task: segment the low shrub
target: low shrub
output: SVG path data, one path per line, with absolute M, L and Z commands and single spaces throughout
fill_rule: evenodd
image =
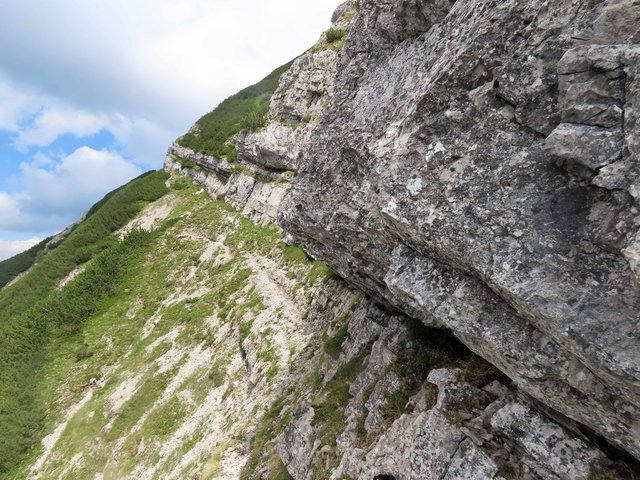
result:
M 348 28 L 330 28 L 326 33 L 326 37 L 327 43 L 331 44 L 339 41 L 346 37 L 348 33 Z

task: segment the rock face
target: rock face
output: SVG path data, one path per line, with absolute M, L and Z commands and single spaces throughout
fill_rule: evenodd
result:
M 294 61 L 289 70 L 283 74 L 278 87 L 272 97 L 266 127 L 254 132 L 241 132 L 237 139 L 238 163 L 232 164 L 225 160 L 194 151 L 175 143 L 170 146 L 164 167 L 169 171 L 181 170 L 205 188 L 213 198 L 224 196 L 228 203 L 256 222 L 264 224 L 275 223 L 279 206 L 305 151 L 309 149 L 311 136 L 334 93 L 340 52 L 335 43 L 328 43 L 327 34 L 323 33 L 314 47 Z M 349 1 L 338 7 L 332 19 L 332 28 L 347 32 L 356 14 L 355 2 Z M 184 159 L 192 163 L 185 168 Z
M 278 213 L 280 227 L 315 257 L 322 259 L 351 283 L 429 325 L 448 328 L 471 349 L 500 368 L 525 392 L 640 459 L 640 319 L 639 264 L 640 133 L 638 129 L 640 6 L 634 1 L 516 0 L 401 1 L 363 0 L 340 60 L 333 96 L 319 124 L 308 134 L 295 162 L 281 162 L 299 172 Z
M 256 164 L 268 169 L 283 170 L 298 170 L 301 158 L 308 149 L 312 133 L 334 93 L 339 54 L 336 44 L 328 44 L 326 33 L 323 33 L 317 44 L 308 52 L 297 59 L 281 79 L 277 89 L 272 97 L 267 126 L 259 131 L 240 135 L 237 142 L 238 157 L 241 162 Z M 355 14 L 355 3 L 350 1 L 341 5 L 334 14 L 332 20 L 332 28 L 347 31 Z
M 334 27 L 351 28 L 344 49 L 327 47 L 326 35 L 285 74 L 272 100 L 267 127 L 238 137 L 238 165 L 172 146 L 166 166 L 190 175 L 214 196 L 225 195 L 228 202 L 258 222 L 278 222 L 284 237 L 325 262 L 351 284 L 375 299 L 433 327 L 448 329 L 467 346 L 509 376 L 523 396 L 514 404 L 504 400 L 481 415 L 484 433 L 466 427 L 446 429 L 441 417 L 459 395 L 480 399 L 488 394 L 437 381 L 441 391 L 434 411 L 426 406 L 398 419 L 384 434 L 386 440 L 364 450 L 348 439 L 348 428 L 336 443 L 342 459 L 332 478 L 345 474 L 369 479 L 381 464 L 412 473 L 406 478 L 466 478 L 481 465 L 486 479 L 507 475 L 494 453 L 481 450 L 484 435 L 507 438 L 528 456 L 514 459 L 523 478 L 583 478 L 603 455 L 579 440 L 555 437 L 557 426 L 525 406 L 533 398 L 576 433 L 586 429 L 640 460 L 640 123 L 640 6 L 637 1 L 515 0 L 366 0 L 344 3 L 334 15 Z M 279 455 L 296 479 L 314 478 L 310 459 L 326 454 L 314 437 L 312 405 L 302 405 L 278 443 Z M 379 366 L 362 428 L 371 433 L 382 427 L 378 405 L 396 389 L 400 378 L 387 371 L 388 364 Z M 392 456 L 409 438 L 423 464 Z M 202 168 L 184 168 L 179 159 L 188 159 Z M 430 462 L 426 452 L 446 460 Z
M 170 148 L 164 163 L 164 170 L 169 171 L 181 171 L 193 179 L 194 183 L 202 186 L 212 198 L 224 197 L 227 203 L 239 210 L 247 217 L 260 224 L 272 223 L 276 220 L 278 209 L 289 183 L 290 177 L 277 173 L 270 172 L 255 166 L 252 168 L 245 166 L 232 165 L 225 160 L 198 153 L 174 143 Z M 184 160 L 191 162 L 188 166 L 184 167 Z M 264 175 L 259 179 L 260 174 Z
M 390 419 L 388 405 L 395 393 L 406 387 L 406 379 L 393 372 L 384 374 L 402 357 L 404 348 L 415 346 L 419 341 L 406 318 L 381 312 L 371 303 L 363 302 L 355 311 L 349 325 L 349 335 L 338 363 L 349 364 L 362 353 L 363 346 L 373 342 L 362 369 L 350 385 L 351 398 L 345 408 L 345 423 L 336 441 L 336 456 L 341 460 L 334 467 L 324 471 L 318 469 L 318 464 L 330 463 L 329 448 L 322 444 L 317 423 L 319 405 L 302 404 L 277 440 L 277 450 L 289 473 L 297 480 L 357 478 L 363 480 L 370 480 L 380 475 L 390 475 L 399 480 L 435 478 L 453 480 L 514 478 L 567 480 L 588 478 L 595 466 L 609 463 L 601 451 L 533 410 L 515 397 L 514 392 L 495 380 L 482 388 L 459 380 L 465 376 L 461 369 L 445 368 L 431 370 L 423 387 L 400 408 L 395 417 Z M 384 417 L 381 422 L 371 422 L 372 418 L 382 418 L 381 413 Z

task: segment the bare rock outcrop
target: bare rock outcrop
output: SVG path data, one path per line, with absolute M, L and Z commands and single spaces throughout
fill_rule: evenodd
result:
M 345 47 L 332 100 L 298 160 L 298 174 L 279 211 L 279 225 L 311 254 L 327 262 L 348 281 L 430 325 L 448 328 L 474 351 L 500 368 L 525 392 L 640 459 L 640 330 L 638 177 L 640 137 L 637 124 L 640 7 L 631 0 L 590 1 L 550 0 L 538 2 L 477 0 L 417 1 L 363 0 Z
M 572 436 L 581 429 L 595 434 L 640 460 L 640 123 L 640 7 L 636 0 L 547 0 L 536 2 L 517 0 L 366 0 L 345 2 L 334 15 L 334 28 L 351 28 L 343 49 L 330 47 L 324 33 L 317 46 L 296 60 L 274 94 L 266 128 L 238 136 L 238 165 L 172 146 L 166 166 L 189 174 L 213 196 L 222 196 L 257 222 L 277 222 L 287 240 L 295 242 L 371 297 L 431 326 L 450 330 L 456 337 L 511 378 L 526 400 L 493 406 L 483 417 L 485 435 L 503 435 L 530 455 L 517 459 L 522 478 L 581 478 L 602 453 Z M 437 472 L 439 478 L 468 478 L 469 468 L 483 466 L 486 478 L 499 478 L 500 463 L 481 449 L 481 438 L 468 429 L 438 427 L 445 404 L 433 409 L 424 408 L 387 430 L 389 444 L 366 452 L 345 449 L 338 475 L 346 472 L 368 478 L 367 462 L 394 461 L 391 449 L 405 441 L 403 435 L 436 427 L 434 443 L 456 445 L 446 452 L 446 471 L 412 465 L 420 475 Z M 296 478 L 308 478 L 308 461 L 286 449 L 289 444 L 315 453 L 309 422 L 313 407 L 307 406 L 296 414 L 280 444 L 281 456 Z M 577 450 L 565 466 L 544 471 L 544 462 L 562 461 L 562 452 L 545 452 L 530 442 L 545 437 Z M 529 405 L 528 399 L 554 413 L 573 432 L 561 440 Z M 380 365 L 381 382 L 372 398 L 385 398 L 395 381 Z M 364 426 L 374 430 L 380 424 L 373 399 Z M 513 430 L 515 418 L 536 434 Z M 187 168 L 179 159 L 187 159 L 202 168 Z

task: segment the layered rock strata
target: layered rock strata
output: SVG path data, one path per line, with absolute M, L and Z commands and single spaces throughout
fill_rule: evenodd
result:
M 449 329 L 472 350 L 504 371 L 521 391 L 581 426 L 640 459 L 640 296 L 637 277 L 640 260 L 638 89 L 638 43 L 640 39 L 640 5 L 630 0 L 595 1 L 551 0 L 538 2 L 477 0 L 362 0 L 343 51 L 312 51 L 297 60 L 274 94 L 267 129 L 238 137 L 239 164 L 255 173 L 237 172 L 238 166 L 172 148 L 168 163 L 178 169 L 176 157 L 189 159 L 205 168 L 190 173 L 213 195 L 226 194 L 228 201 L 259 221 L 277 220 L 286 237 L 329 265 L 354 286 L 430 326 Z M 334 21 L 354 12 L 355 3 L 348 3 Z M 492 428 L 510 430 L 501 419 Z M 295 177 L 283 175 L 284 170 L 297 172 Z
M 450 328 L 465 344 L 509 375 L 523 391 L 640 458 L 640 298 L 637 281 L 639 216 L 638 211 L 637 46 L 640 24 L 640 7 L 634 2 L 516 1 L 399 2 L 364 1 L 346 45 L 333 98 L 304 155 L 292 189 L 279 210 L 280 226 L 316 257 L 324 259 L 348 281 L 430 325 Z

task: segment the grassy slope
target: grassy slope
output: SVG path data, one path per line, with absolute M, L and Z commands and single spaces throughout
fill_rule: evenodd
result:
M 197 124 L 200 130 L 198 134 L 188 133 L 179 139 L 178 143 L 195 151 L 218 157 L 224 157 L 232 161 L 236 158 L 235 144 L 228 141 L 244 128 L 256 128 L 262 125 L 265 116 L 269 108 L 270 100 L 278 85 L 280 78 L 290 67 L 292 62 L 278 68 L 258 83 L 245 89 L 223 101 L 218 107 L 198 120 Z
M 44 252 L 46 245 L 51 238 L 48 238 L 27 250 L 6 260 L 0 261 L 0 289 L 10 282 L 13 279 L 30 268 Z
M 44 478 L 92 479 L 97 472 L 105 473 L 105 478 L 125 479 L 137 466 L 158 464 L 158 451 L 217 388 L 218 398 L 242 394 L 246 389 L 230 390 L 232 383 L 244 376 L 244 365 L 231 359 L 240 357 L 236 340 L 227 334 L 215 335 L 218 329 L 238 328 L 239 336 L 259 352 L 255 366 L 263 383 L 253 401 L 267 403 L 274 376 L 279 374 L 283 360 L 274 345 L 279 312 L 252 286 L 251 269 L 246 262 L 247 256 L 267 258 L 286 266 L 299 283 L 295 288 L 305 300 L 304 289 L 331 276 L 327 268 L 279 242 L 277 228 L 258 226 L 242 217 L 222 201 L 213 201 L 198 192 L 196 187 L 177 182 L 180 187 L 168 196 L 174 203 L 173 211 L 158 231 L 134 242 L 119 263 L 123 265 L 108 295 L 98 302 L 94 311 L 71 336 L 57 337 L 51 346 L 49 360 L 33 390 L 50 393 L 52 400 L 47 404 L 46 431 L 50 432 L 69 408 L 85 395 L 90 378 L 103 378 L 106 383 L 70 421 L 46 469 Z M 182 473 L 170 478 L 185 478 L 204 467 L 202 478 L 215 478 L 220 468 L 220 457 L 228 444 L 217 445 L 205 442 L 209 449 Z M 168 458 L 164 458 L 157 479 L 177 468 L 186 453 L 208 433 L 204 421 Z M 191 352 L 198 351 L 203 345 L 215 347 L 215 352 L 205 365 L 183 378 L 180 386 L 171 393 L 167 393 Z M 114 417 L 110 398 L 127 379 L 140 375 L 137 391 Z M 234 418 L 229 413 L 215 416 L 235 428 L 252 419 L 249 411 Z M 159 370 L 164 358 L 174 357 L 177 351 L 186 356 L 166 371 Z M 270 311 L 269 328 L 258 332 L 252 327 L 258 316 L 263 316 Z M 75 290 L 86 287 L 85 273 L 62 291 Z M 202 260 L 203 253 L 214 240 L 221 243 L 210 259 Z M 12 479 L 25 478 L 29 470 L 23 466 L 5 477 Z M 83 461 L 72 473 L 68 468 L 77 453 L 82 453 Z M 157 323 L 146 337 L 142 334 L 150 318 L 158 318 Z M 33 449 L 25 465 L 33 464 L 41 449 Z M 229 258 L 223 265 L 215 261 L 224 251 Z M 247 408 L 249 400 L 229 402 Z M 144 453 L 137 453 L 141 442 L 149 447 Z M 172 331 L 177 333 L 175 340 L 164 340 Z M 195 295 L 202 285 L 206 286 L 206 294 Z M 212 326 L 212 316 L 220 320 L 220 325 Z M 168 300 L 184 295 L 174 303 Z M 184 402 L 185 394 L 193 402 Z
M 0 262 L 0 289 L 2 288 L 17 276 L 25 272 L 37 262 L 40 261 L 45 252 L 45 247 L 52 237 L 48 237 L 39 243 L 31 248 L 19 254 Z M 92 206 L 86 215 L 86 219 L 95 213 L 113 196 L 127 185 L 123 185 L 117 189 L 110 192 L 102 199 Z M 56 247 L 54 246 L 49 249 Z
M 132 235 L 129 242 L 119 243 L 112 233 L 124 225 L 147 203 L 164 195 L 167 190 L 164 185 L 167 175 L 163 172 L 155 172 L 142 176 L 126 185 L 101 205 L 88 219 L 83 222 L 55 249 L 38 263 L 16 284 L 0 292 L 0 417 L 0 474 L 11 471 L 41 437 L 46 401 L 53 392 L 36 388 L 42 377 L 42 369 L 55 353 L 51 351 L 51 345 L 75 337 L 85 319 L 100 308 L 101 301 L 110 295 L 133 249 L 147 240 Z M 77 266 L 91 260 L 81 281 L 60 292 L 55 291 L 56 284 Z
M 336 438 L 345 428 L 344 406 L 350 401 L 349 386 L 365 367 L 369 348 L 349 362 L 337 358 L 342 352 L 351 315 L 362 297 L 345 288 L 322 263 L 311 261 L 299 247 L 283 245 L 274 226 L 257 226 L 220 200 L 211 200 L 196 186 L 176 180 L 172 192 L 151 207 L 171 206 L 171 212 L 154 234 L 136 235 L 123 244 L 115 244 L 89 263 L 90 267 L 58 295 L 80 298 L 81 292 L 101 284 L 102 295 L 97 299 L 84 297 L 80 305 L 89 309 L 75 328 L 53 337 L 47 348 L 47 361 L 30 388 L 44 400 L 43 431 L 49 434 L 66 419 L 74 405 L 78 406 L 45 464 L 41 478 L 82 480 L 102 474 L 106 480 L 191 478 L 212 479 L 226 473 L 224 461 L 236 446 L 244 444 L 246 432 L 255 428 L 248 461 L 240 477 L 244 479 L 265 478 L 291 480 L 274 450 L 274 441 L 300 403 L 312 401 L 317 411 L 312 424 L 326 452 L 313 460 L 317 478 L 328 478 L 327 469 L 335 465 Z M 407 400 L 432 367 L 453 363 L 464 368 L 468 361 L 468 353 L 448 350 L 449 337 L 428 333 L 423 350 L 409 350 L 396 367 L 399 376 L 407 379 L 388 413 L 390 422 L 402 413 Z M 24 479 L 43 449 L 34 447 L 21 465 L 0 477 L 6 480 Z M 298 307 L 300 316 L 298 325 L 283 316 L 282 305 L 292 302 Z M 281 279 L 265 291 L 255 287 L 260 276 Z M 325 383 L 323 379 L 336 362 L 340 365 L 332 379 Z M 288 300 L 274 302 L 273 293 L 282 288 Z M 327 322 L 331 323 L 333 334 L 327 335 Z M 92 387 L 90 379 L 98 379 L 99 387 Z M 305 329 L 309 337 L 298 337 Z

